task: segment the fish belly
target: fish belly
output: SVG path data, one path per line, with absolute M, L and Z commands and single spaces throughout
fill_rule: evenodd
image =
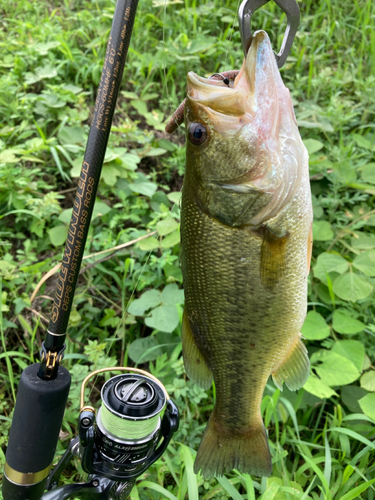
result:
M 301 185 L 301 191 L 292 201 L 289 207 L 271 221 L 272 229 L 280 234 L 287 234 L 288 238 L 283 259 L 283 271 L 278 279 L 270 283 L 262 268 L 262 254 L 265 245 L 262 236 L 246 227 L 234 228 L 223 224 L 201 210 L 187 189 L 183 192 L 181 226 L 182 252 L 181 258 L 185 293 L 185 310 L 192 335 L 199 351 L 212 374 L 216 389 L 216 402 L 210 425 L 216 427 L 216 446 L 220 447 L 220 439 L 242 439 L 256 431 L 265 434 L 260 412 L 260 404 L 268 377 L 280 367 L 297 339 L 306 314 L 307 290 L 307 241 L 311 219 L 311 207 L 308 196 Z M 230 462 L 216 465 L 216 470 L 206 467 L 206 477 L 240 465 L 242 460 L 238 456 L 231 466 Z M 267 474 L 263 465 L 243 467 L 244 472 Z

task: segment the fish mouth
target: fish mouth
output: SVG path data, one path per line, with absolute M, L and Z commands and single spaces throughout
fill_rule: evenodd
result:
M 276 105 L 278 93 L 276 88 L 281 86 L 285 89 L 280 76 L 275 56 L 272 49 L 269 37 L 265 31 L 260 30 L 254 33 L 247 55 L 244 59 L 242 67 L 232 85 L 228 86 L 222 81 L 202 77 L 192 72 L 188 72 L 188 100 L 203 106 L 216 127 L 217 122 L 223 119 L 223 114 L 227 117 L 237 117 L 233 124 L 234 129 L 240 128 L 245 124 L 253 120 L 258 108 L 257 103 L 261 101 L 264 107 L 264 93 L 269 95 L 273 88 L 276 92 L 276 98 L 271 99 L 268 105 Z

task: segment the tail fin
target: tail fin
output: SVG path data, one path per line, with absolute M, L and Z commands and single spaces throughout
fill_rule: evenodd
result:
M 202 474 L 207 480 L 215 476 L 219 476 L 230 471 L 234 468 L 244 473 L 252 474 L 258 476 L 270 476 L 272 471 L 272 467 L 267 435 L 266 430 L 261 419 L 259 420 L 257 425 L 251 426 L 248 431 L 240 435 L 231 434 L 229 430 L 215 418 L 213 413 L 208 423 L 201 442 L 196 458 L 194 466 L 194 472 L 197 473 L 201 470 Z

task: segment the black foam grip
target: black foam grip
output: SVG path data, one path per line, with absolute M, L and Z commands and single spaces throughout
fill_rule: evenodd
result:
M 28 367 L 22 372 L 6 455 L 6 462 L 12 469 L 22 473 L 37 473 L 47 468 L 52 463 L 62 422 L 71 380 L 69 372 L 63 367 L 59 366 L 57 378 L 48 381 L 40 379 L 37 375 L 39 367 L 39 363 Z
M 45 487 L 47 478 L 36 484 L 29 486 L 23 486 L 15 484 L 8 480 L 6 476 L 4 475 L 2 487 L 2 491 L 4 500 L 38 500 L 42 497 Z

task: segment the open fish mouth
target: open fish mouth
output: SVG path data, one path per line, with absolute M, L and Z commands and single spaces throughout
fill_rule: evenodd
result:
M 192 72 L 188 72 L 188 101 L 203 106 L 215 128 L 224 135 L 230 135 L 236 132 L 245 125 L 256 120 L 259 129 L 264 131 L 268 136 L 275 132 L 274 127 L 278 125 L 276 118 L 279 114 L 279 104 L 290 100 L 289 92 L 283 84 L 269 38 L 265 31 L 258 31 L 254 33 L 250 47 L 241 69 L 234 81 L 227 85 L 221 80 L 216 80 L 202 77 Z M 294 113 L 289 103 L 288 110 L 294 120 Z

